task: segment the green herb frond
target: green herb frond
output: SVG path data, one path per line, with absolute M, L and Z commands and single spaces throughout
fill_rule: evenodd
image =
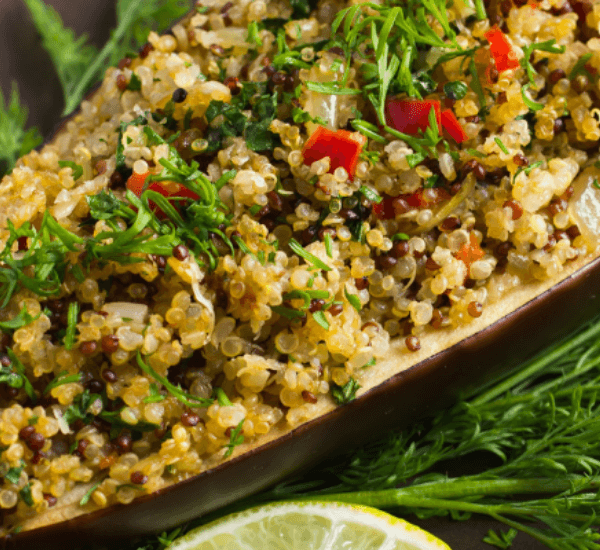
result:
M 42 139 L 37 128 L 32 128 L 26 131 L 26 124 L 28 111 L 26 107 L 21 105 L 17 85 L 13 82 L 10 98 L 6 104 L 1 89 L 0 92 L 0 179 L 6 174 L 11 172 L 18 158 L 24 155 L 41 143 Z

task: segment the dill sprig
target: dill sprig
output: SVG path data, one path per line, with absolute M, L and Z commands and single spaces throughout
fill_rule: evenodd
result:
M 183 0 L 118 0 L 116 4 L 117 25 L 109 40 L 100 52 L 93 46 L 88 44 L 86 34 L 76 38 L 71 29 L 65 28 L 57 12 L 41 0 L 25 0 L 34 23 L 43 40 L 43 45 L 50 55 L 62 86 L 65 104 L 63 115 L 71 114 L 80 103 L 88 89 L 102 77 L 107 60 L 112 65 L 116 64 L 123 56 L 140 46 L 146 39 L 150 29 L 163 30 L 188 11 L 190 3 Z
M 404 517 L 413 513 L 422 518 L 446 514 L 457 520 L 466 520 L 474 513 L 486 515 L 508 526 L 514 537 L 514 530 L 524 532 L 555 550 L 600 549 L 600 535 L 596 529 L 600 524 L 600 445 L 600 403 L 597 398 L 600 387 L 600 320 L 599 316 L 580 331 L 548 349 L 522 366 L 427 422 L 418 423 L 408 430 L 393 432 L 330 466 L 286 481 L 267 491 L 231 506 L 196 522 L 202 524 L 226 513 L 269 501 L 287 499 L 313 499 L 351 502 L 389 509 Z M 498 465 L 476 474 L 454 477 L 438 473 L 473 453 L 494 456 Z
M 266 494 L 266 498 L 314 498 L 358 502 L 378 507 L 399 509 L 402 514 L 414 513 L 421 517 L 449 514 L 456 519 L 466 519 L 473 513 L 486 514 L 514 529 L 525 532 L 552 548 L 560 549 L 581 548 L 598 549 L 600 536 L 592 527 L 600 525 L 600 497 L 597 493 L 600 483 L 600 449 L 597 443 L 600 436 L 600 402 L 596 399 L 600 385 L 600 319 L 596 319 L 579 333 L 540 355 L 513 374 L 481 393 L 440 414 L 428 428 L 420 423 L 407 432 L 398 432 L 367 446 L 334 468 L 311 477 L 282 484 Z M 495 455 L 501 464 L 481 473 L 453 478 L 434 473 L 437 464 L 465 457 L 476 452 Z M 548 495 L 527 501 L 523 495 Z M 530 524 L 534 519 L 547 527 L 541 528 Z M 337 483 L 325 481 L 334 473 Z
M 11 171 L 14 166 L 17 159 L 27 153 L 43 141 L 37 129 L 33 128 L 26 130 L 26 123 L 28 112 L 27 108 L 21 105 L 17 85 L 13 83 L 10 99 L 6 103 L 0 89 L 0 178 Z

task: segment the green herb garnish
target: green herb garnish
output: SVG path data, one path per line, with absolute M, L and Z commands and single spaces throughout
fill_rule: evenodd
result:
M 14 318 L 7 321 L 0 322 L 0 330 L 5 332 L 18 330 L 18 329 L 28 325 L 39 318 L 39 313 L 34 319 L 28 312 L 25 306 L 24 306 L 19 313 Z
M 31 491 L 31 482 L 30 482 L 18 491 L 21 498 L 26 505 L 30 507 L 34 506 L 34 502 Z
M 6 174 L 11 172 L 17 159 L 30 151 L 42 142 L 42 139 L 37 128 L 25 129 L 28 111 L 26 107 L 21 105 L 17 85 L 13 83 L 10 99 L 5 107 L 4 97 L 0 89 L 0 179 Z
M 326 330 L 329 330 L 330 326 L 329 322 L 325 316 L 323 311 L 317 311 L 312 314 L 314 319 L 316 323 Z
M 495 142 L 504 154 L 509 154 L 509 151 L 501 140 L 501 139 L 497 137 L 493 139 Z
M 296 254 L 301 257 L 307 262 L 320 269 L 324 271 L 331 271 L 331 268 L 321 260 L 309 252 L 304 249 L 296 240 L 292 238 L 289 242 L 290 249 Z
M 189 394 L 181 389 L 179 386 L 176 386 L 170 382 L 164 377 L 158 374 L 154 369 L 144 362 L 141 353 L 138 352 L 137 357 L 137 363 L 141 370 L 162 384 L 168 392 L 185 405 L 191 408 L 195 408 L 208 407 L 213 403 L 213 399 L 205 399 Z
M 89 501 L 92 496 L 93 493 L 95 492 L 102 482 L 103 481 L 99 481 L 93 485 L 85 494 L 79 502 L 79 506 L 85 506 Z
M 331 394 L 336 404 L 341 405 L 347 404 L 355 399 L 357 390 L 361 387 L 356 380 L 351 376 L 350 379 L 344 386 L 340 386 L 334 383 L 331 384 Z
M 453 81 L 445 84 L 443 88 L 445 93 L 447 97 L 453 100 L 459 100 L 464 98 L 468 90 L 468 85 L 461 81 Z
M 225 458 L 228 458 L 233 452 L 234 448 L 244 442 L 244 436 L 242 435 L 242 431 L 245 418 L 239 422 L 239 424 L 232 430 L 229 443 L 224 446 L 228 449 L 225 454 Z
M 59 167 L 61 168 L 68 167 L 72 169 L 72 176 L 74 180 L 79 179 L 83 174 L 83 166 L 79 165 L 72 161 L 58 161 Z
M 139 77 L 133 72 L 132 73 L 130 79 L 127 85 L 127 90 L 134 91 L 140 91 L 141 89 L 141 81 Z
M 521 95 L 524 102 L 531 111 L 538 111 L 543 109 L 544 105 L 540 103 L 534 101 L 526 94 L 526 90 L 530 87 L 530 82 L 521 87 Z
M 4 479 L 10 483 L 15 484 L 19 482 L 22 472 L 25 466 L 25 462 L 21 460 L 21 465 L 18 467 L 13 467 L 8 470 L 8 472 L 4 475 Z
M 353 294 L 351 294 L 346 290 L 348 289 L 344 289 L 344 293 L 346 298 L 351 305 L 352 305 L 356 311 L 360 312 L 362 308 L 362 305 L 358 296 Z
M 143 401 L 145 403 L 154 403 L 162 401 L 167 397 L 159 392 L 160 391 L 155 383 L 150 383 L 150 395 L 144 398 Z
M 78 320 L 79 310 L 79 306 L 77 302 L 72 302 L 69 304 L 68 315 L 68 325 L 66 331 L 66 335 L 64 339 L 64 345 L 65 349 L 70 350 L 72 349 L 75 343 L 76 331 L 76 325 Z
M 62 86 L 65 103 L 63 115 L 67 115 L 74 111 L 81 102 L 85 93 L 104 73 L 106 61 L 113 66 L 123 57 L 146 41 L 150 29 L 162 31 L 187 12 L 189 5 L 181 0 L 122 0 L 116 3 L 116 11 L 117 25 L 108 41 L 99 53 L 95 47 L 88 44 L 86 35 L 75 38 L 73 31 L 64 27 L 58 14 L 41 0 L 25 0 L 37 29 L 42 37 L 44 47 L 50 55 Z

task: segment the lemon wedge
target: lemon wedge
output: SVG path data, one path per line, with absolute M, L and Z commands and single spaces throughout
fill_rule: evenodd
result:
M 175 540 L 168 550 L 450 550 L 446 544 L 429 533 L 405 521 L 370 507 L 332 502 L 310 502 L 276 503 L 254 508 L 228 516 L 194 530 Z

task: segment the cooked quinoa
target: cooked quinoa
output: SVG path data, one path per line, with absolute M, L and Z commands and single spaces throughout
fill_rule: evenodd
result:
M 0 469 L 3 536 L 83 483 L 91 487 L 81 505 L 90 509 L 125 502 L 194 475 L 228 458 L 241 441 L 258 441 L 276 426 L 295 426 L 314 417 L 322 401 L 344 404 L 353 399 L 365 374 L 387 355 L 391 340 L 402 340 L 405 357 L 420 349 L 422 335 L 467 325 L 514 287 L 557 277 L 571 260 L 595 253 L 600 235 L 599 138 L 600 2 L 585 0 L 471 2 L 441 0 L 400 4 L 322 1 L 317 4 L 280 2 L 207 0 L 163 37 L 152 33 L 138 55 L 108 69 L 102 85 L 50 144 L 25 156 L 0 184 L 0 328 Z

